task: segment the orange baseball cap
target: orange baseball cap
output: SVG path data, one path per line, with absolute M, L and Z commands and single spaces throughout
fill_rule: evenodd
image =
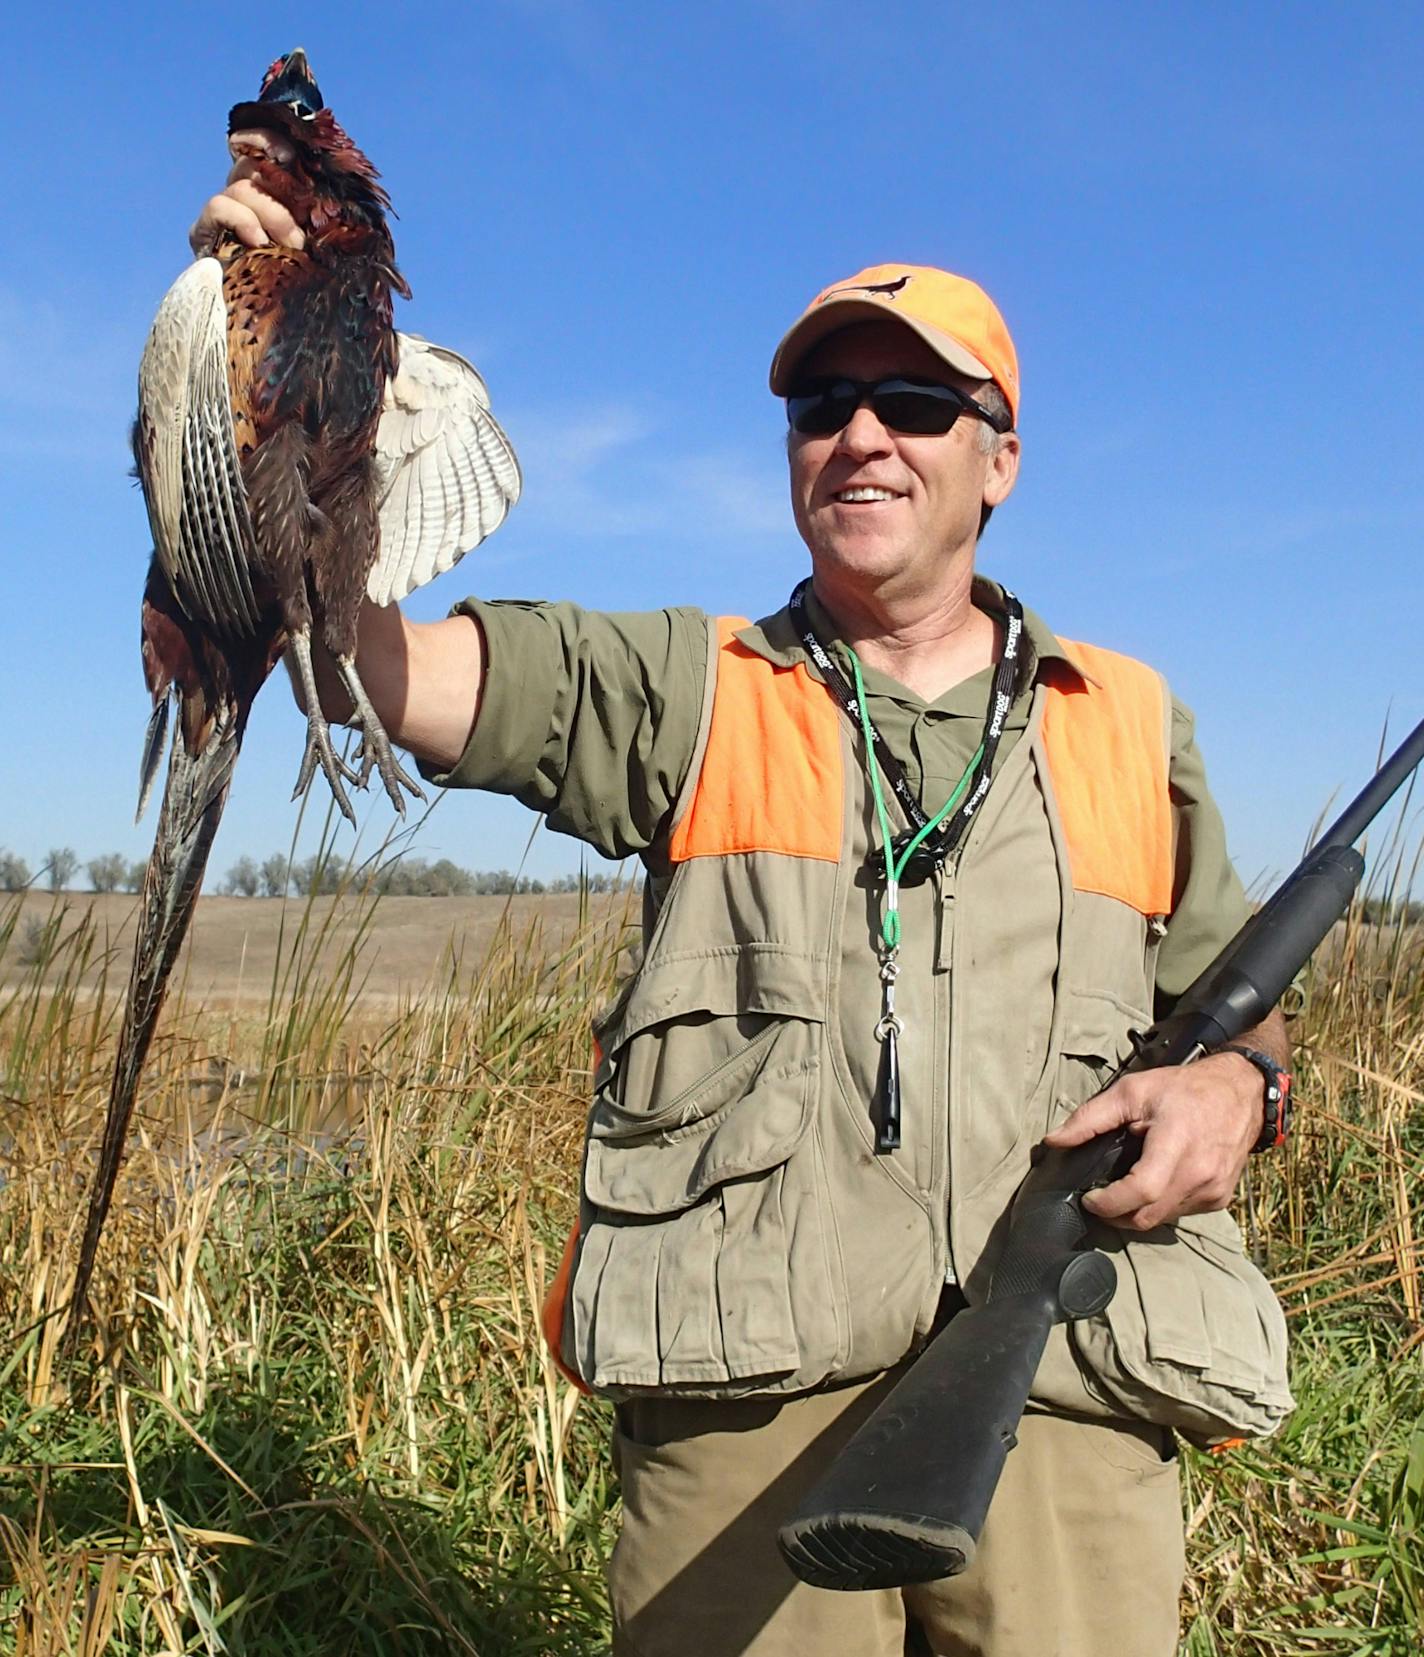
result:
M 857 321 L 894 318 L 915 333 L 950 366 L 970 378 L 993 380 L 1005 396 L 1016 424 L 1019 404 L 1019 378 L 1016 351 L 1002 315 L 987 294 L 975 282 L 936 268 L 903 264 L 883 264 L 870 267 L 819 292 L 777 347 L 770 370 L 770 388 L 778 397 L 787 395 L 796 364 L 814 344 L 834 331 Z

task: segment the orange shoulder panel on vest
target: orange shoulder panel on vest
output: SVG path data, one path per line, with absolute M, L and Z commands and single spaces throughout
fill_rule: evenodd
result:
M 1066 651 L 1090 681 L 1084 688 L 1051 687 L 1045 708 L 1043 735 L 1055 795 L 1065 835 L 1074 889 L 1116 898 L 1145 915 L 1167 915 L 1172 909 L 1174 847 L 1169 785 L 1166 691 L 1159 674 L 1139 661 L 1099 647 L 1064 641 Z
M 761 851 L 836 862 L 841 854 L 843 789 L 839 712 L 829 693 L 800 663 L 791 669 L 775 666 L 743 645 L 733 635 L 747 623 L 741 618 L 719 618 L 716 686 L 705 753 L 691 801 L 670 838 L 670 861 Z

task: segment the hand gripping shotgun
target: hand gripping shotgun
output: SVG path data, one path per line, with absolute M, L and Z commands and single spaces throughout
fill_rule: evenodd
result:
M 1029 1171 L 1011 1203 L 1006 1244 L 984 1301 L 961 1311 L 928 1346 L 778 1533 L 781 1550 L 796 1575 L 813 1586 L 846 1590 L 900 1586 L 957 1575 L 970 1563 L 1052 1325 L 1101 1313 L 1113 1296 L 1117 1279 L 1112 1260 L 1090 1245 L 1081 1194 L 1123 1177 L 1140 1155 L 1141 1138 L 1120 1128 L 1068 1150 L 1036 1146 Z M 1422 721 L 1280 887 L 1177 1002 L 1171 1014 L 1134 1040 L 1135 1050 L 1112 1078 L 1154 1067 L 1190 1062 L 1240 1035 L 1264 1019 L 1351 901 L 1365 866 L 1353 844 L 1424 757 Z

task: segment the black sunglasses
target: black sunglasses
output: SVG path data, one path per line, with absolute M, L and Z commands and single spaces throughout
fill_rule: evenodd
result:
M 1001 435 L 1011 429 L 1011 420 L 995 413 L 953 386 L 895 376 L 870 383 L 839 377 L 804 383 L 787 395 L 787 414 L 791 429 L 801 435 L 826 436 L 842 431 L 863 401 L 868 401 L 878 421 L 889 430 L 916 435 L 941 435 L 947 433 L 963 414 L 982 419 Z

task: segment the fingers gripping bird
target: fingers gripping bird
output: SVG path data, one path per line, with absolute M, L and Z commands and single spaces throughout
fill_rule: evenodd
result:
M 136 945 L 102 1148 L 71 1303 L 71 1334 L 79 1325 L 141 1072 L 174 961 L 187 930 L 254 697 L 285 652 L 304 693 L 308 724 L 297 794 L 320 766 L 344 815 L 355 822 L 345 784 L 366 785 L 374 769 L 398 812 L 419 789 L 397 760 L 356 670 L 357 621 L 363 596 L 387 605 L 446 570 L 501 523 L 520 490 L 518 460 L 490 411 L 484 381 L 462 357 L 393 327 L 393 294 L 408 297 L 386 221 L 389 202 L 375 169 L 327 108 L 300 48 L 271 65 L 256 101 L 237 104 L 229 115 L 230 145 L 260 188 L 286 206 L 304 233 L 304 247 L 246 246 L 227 236 L 179 277 L 159 307 L 141 362 L 134 447 L 155 546 L 141 611 L 142 661 L 154 706 L 142 760 L 141 815 L 164 747 L 170 701 L 178 714 L 155 844 L 140 899 Z M 328 650 L 350 698 L 361 737 L 358 771 L 336 755 L 318 702 L 312 639 Z

